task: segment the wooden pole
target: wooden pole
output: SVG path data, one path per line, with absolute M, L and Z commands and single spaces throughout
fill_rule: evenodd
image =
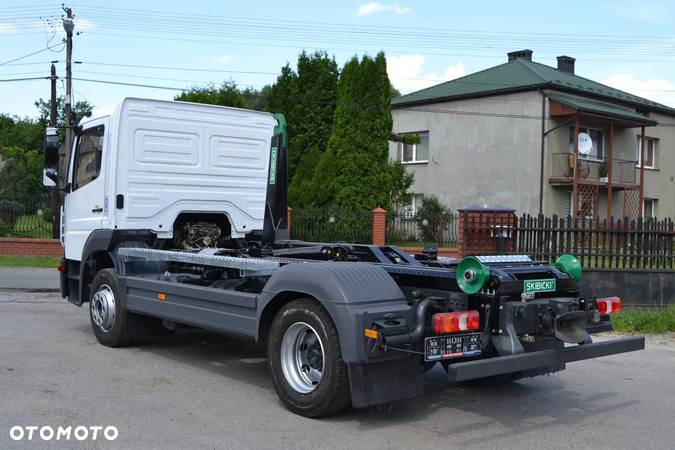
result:
M 50 73 L 50 88 L 51 86 L 50 95 L 50 127 L 57 127 L 57 105 L 56 82 L 57 79 L 56 74 L 56 69 L 54 64 L 51 64 Z
M 613 178 L 613 147 L 614 125 L 613 120 L 610 124 L 608 146 L 607 174 L 608 178 L 607 205 L 607 220 L 611 222 L 612 212 L 612 200 Z
M 579 131 L 579 118 L 578 115 L 575 119 L 574 136 L 574 153 L 573 182 L 572 202 L 572 206 L 570 210 L 572 216 L 575 217 L 577 216 L 578 201 L 578 175 L 577 170 L 579 159 L 579 147 L 578 143 Z
M 639 199 L 640 204 L 639 207 L 639 217 L 643 217 L 644 211 L 644 177 L 645 155 L 645 147 L 646 141 L 645 132 L 645 128 L 643 125 L 641 128 L 641 140 L 640 151 L 641 155 L 640 160 L 640 176 Z
M 57 117 L 58 113 L 57 109 L 56 76 L 56 69 L 54 64 L 51 64 L 50 73 L 50 127 L 57 127 Z M 54 213 L 52 217 L 52 238 L 59 238 L 60 234 L 60 194 L 58 190 L 51 190 L 50 194 L 51 206 Z M 56 169 L 60 172 L 62 167 L 66 164 L 58 164 Z M 62 179 L 63 175 L 57 172 L 58 180 Z

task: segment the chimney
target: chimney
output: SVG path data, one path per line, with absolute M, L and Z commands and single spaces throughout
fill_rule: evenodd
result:
M 516 59 L 525 59 L 531 61 L 532 59 L 532 55 L 533 51 L 528 49 L 525 50 L 515 51 L 507 53 L 508 59 L 509 63 L 510 62 Z
M 557 56 L 557 69 L 560 71 L 572 74 L 574 74 L 575 70 L 575 58 L 564 56 Z

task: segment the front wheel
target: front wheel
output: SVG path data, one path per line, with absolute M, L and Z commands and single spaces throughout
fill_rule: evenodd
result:
M 96 273 L 92 283 L 91 296 L 89 303 L 90 320 L 93 331 L 99 343 L 112 347 L 122 346 L 129 342 L 130 338 L 128 330 L 126 305 L 124 300 L 115 269 L 104 269 Z
M 289 410 L 306 417 L 315 417 L 334 414 L 349 406 L 351 399 L 346 363 L 343 361 L 336 327 L 328 314 L 318 303 L 310 299 L 299 299 L 288 303 L 279 311 L 272 324 L 268 344 L 268 363 L 275 389 L 279 397 Z

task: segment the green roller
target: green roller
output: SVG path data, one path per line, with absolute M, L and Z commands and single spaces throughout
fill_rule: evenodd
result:
M 574 256 L 570 254 L 564 254 L 559 256 L 553 265 L 558 268 L 563 272 L 568 274 L 577 282 L 581 280 L 582 276 L 582 266 L 578 259 Z
M 458 265 L 456 271 L 456 276 L 458 285 L 463 292 L 470 295 L 479 292 L 488 280 L 490 276 L 490 270 L 479 260 L 475 257 L 469 256 L 462 259 Z

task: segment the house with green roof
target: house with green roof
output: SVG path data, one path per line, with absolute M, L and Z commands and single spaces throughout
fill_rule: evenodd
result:
M 401 160 L 416 177 L 412 189 L 414 210 L 424 196 L 435 196 L 453 210 L 474 204 L 503 205 L 522 213 L 599 218 L 622 217 L 675 217 L 675 109 L 599 83 L 575 74 L 575 58 L 559 55 L 556 68 L 533 61 L 531 49 L 509 53 L 507 63 L 395 98 L 392 102 L 393 130 L 396 134 L 416 133 L 419 143 L 390 142 L 390 158 Z

